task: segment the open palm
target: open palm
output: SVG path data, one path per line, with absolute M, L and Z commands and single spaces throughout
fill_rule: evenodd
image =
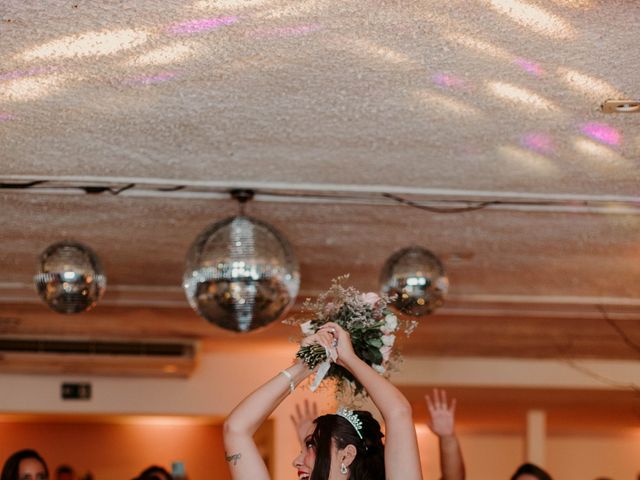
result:
M 439 437 L 453 435 L 455 428 L 455 415 L 456 399 L 452 400 L 450 405 L 448 404 L 445 390 L 433 389 L 433 399 L 429 395 L 425 396 L 430 417 L 428 425 L 432 432 Z

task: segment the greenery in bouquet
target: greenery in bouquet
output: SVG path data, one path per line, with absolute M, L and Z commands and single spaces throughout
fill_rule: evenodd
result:
M 353 287 L 344 287 L 341 282 L 349 277 L 345 275 L 334 279 L 330 288 L 313 300 L 307 299 L 303 305 L 303 315 L 285 322 L 290 324 L 299 325 L 304 336 L 312 335 L 326 322 L 335 322 L 350 334 L 355 354 L 382 375 L 387 376 L 400 356 L 394 348 L 397 333 L 402 330 L 408 337 L 415 328 L 418 322 L 400 319 L 387 308 L 391 299 L 372 292 L 362 293 Z M 355 394 L 364 394 L 363 387 L 348 370 L 332 362 L 326 377 L 335 381 L 339 390 L 343 391 L 348 384 Z M 316 344 L 299 348 L 296 356 L 304 361 L 311 369 L 327 359 L 327 353 L 324 347 Z

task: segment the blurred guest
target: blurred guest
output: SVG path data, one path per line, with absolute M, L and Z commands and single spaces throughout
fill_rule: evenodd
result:
M 35 450 L 25 449 L 13 453 L 6 461 L 0 475 L 0 480 L 49 480 L 49 472 L 45 461 Z
M 74 480 L 76 479 L 74 471 L 69 465 L 60 465 L 56 470 L 56 480 Z
M 295 404 L 296 415 L 290 415 L 290 418 L 293 423 L 295 429 L 301 446 L 302 448 L 304 446 L 307 430 L 313 425 L 313 421 L 319 416 L 318 404 L 314 401 L 311 405 L 307 398 L 304 401 L 304 411 L 299 404 Z
M 139 474 L 140 475 L 133 480 L 173 480 L 172 476 L 167 470 L 162 467 L 153 465 L 149 467 Z
M 518 468 L 511 478 L 511 480 L 552 480 L 552 477 L 545 471 L 541 468 L 533 464 L 529 463 L 525 463 Z

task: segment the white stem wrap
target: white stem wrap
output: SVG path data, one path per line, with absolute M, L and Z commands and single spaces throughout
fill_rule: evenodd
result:
M 337 359 L 337 352 L 335 348 L 331 349 L 325 347 L 326 355 L 326 360 L 320 364 L 316 372 L 316 375 L 310 389 L 314 393 L 328 372 L 330 368 L 332 363 Z

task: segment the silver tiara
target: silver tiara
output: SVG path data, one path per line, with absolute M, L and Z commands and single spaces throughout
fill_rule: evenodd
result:
M 355 428 L 356 432 L 361 440 L 363 439 L 361 431 L 363 427 L 361 421 L 356 413 L 344 407 L 340 407 L 336 413 L 338 415 L 346 419 Z

